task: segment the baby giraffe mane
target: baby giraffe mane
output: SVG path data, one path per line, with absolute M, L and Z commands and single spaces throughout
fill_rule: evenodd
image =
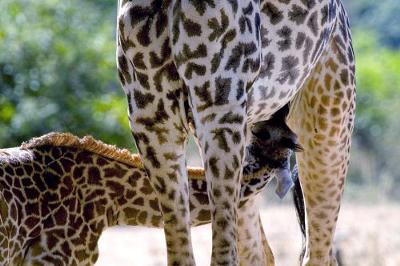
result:
M 33 138 L 30 140 L 21 144 L 21 149 L 30 149 L 44 146 L 67 147 L 79 149 L 97 154 L 104 157 L 132 166 L 139 169 L 145 169 L 138 154 L 133 154 L 126 149 L 121 149 L 113 145 L 107 144 L 90 136 L 85 136 L 81 138 L 69 133 L 52 132 L 42 136 Z M 204 179 L 204 169 L 196 167 L 188 167 L 188 175 L 193 179 Z

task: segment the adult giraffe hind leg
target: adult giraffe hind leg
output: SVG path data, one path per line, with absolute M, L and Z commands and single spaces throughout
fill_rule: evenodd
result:
M 150 181 L 157 194 L 164 221 L 164 229 L 167 246 L 168 265 L 175 265 L 184 266 L 195 265 L 191 243 L 188 183 L 185 158 L 185 149 L 187 138 L 187 124 L 184 104 L 185 98 L 182 84 L 172 59 L 167 23 L 169 5 L 168 1 L 124 1 L 119 8 L 118 21 L 118 41 L 117 54 L 120 79 L 129 102 L 129 117 L 131 129 Z
M 237 246 L 237 215 L 239 192 L 246 140 L 246 103 L 247 99 L 246 88 L 251 85 L 259 70 L 260 64 L 260 47 L 259 28 L 260 24 L 259 7 L 259 2 L 250 0 L 238 1 L 196 1 L 183 0 L 174 2 L 172 16 L 173 20 L 170 26 L 172 46 L 175 61 L 180 75 L 188 89 L 196 132 L 199 142 L 207 178 L 212 218 L 213 243 L 212 252 L 212 265 L 238 265 Z
M 332 253 L 333 237 L 339 212 L 343 189 L 349 161 L 349 152 L 354 121 L 355 97 L 355 75 L 354 58 L 349 29 L 344 11 L 341 7 L 334 33 L 331 38 L 329 46 L 320 59 L 313 72 L 292 103 L 289 119 L 289 124 L 299 138 L 300 144 L 304 147 L 304 152 L 296 154 L 300 180 L 304 195 L 306 222 L 306 245 L 302 265 L 338 265 Z

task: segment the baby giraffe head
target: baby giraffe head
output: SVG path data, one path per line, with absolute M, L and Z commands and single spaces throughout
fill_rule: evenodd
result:
M 284 197 L 289 189 L 294 185 L 291 177 L 290 164 L 290 158 L 293 152 L 297 152 L 302 150 L 302 148 L 298 143 L 296 134 L 288 127 L 285 121 L 289 109 L 285 107 L 280 110 L 269 120 L 256 123 L 251 130 L 251 138 L 246 150 L 246 160 L 243 175 L 261 176 L 267 173 L 274 175 L 277 181 L 277 187 L 276 192 L 280 198 Z

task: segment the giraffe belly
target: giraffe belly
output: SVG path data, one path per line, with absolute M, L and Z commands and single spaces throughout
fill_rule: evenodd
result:
M 329 43 L 336 24 L 336 9 L 335 0 L 329 0 L 311 3 L 306 7 L 303 0 L 294 0 L 290 2 L 263 0 L 260 7 L 261 25 L 260 31 L 262 50 L 261 69 L 258 77 L 248 92 L 247 105 L 248 124 L 270 119 L 271 115 L 292 100 L 301 89 L 320 59 L 324 51 L 329 48 Z

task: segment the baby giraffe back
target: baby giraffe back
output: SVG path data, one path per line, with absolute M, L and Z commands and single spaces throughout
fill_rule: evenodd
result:
M 0 226 L 0 265 L 93 265 L 98 257 L 97 241 L 106 227 L 117 225 L 136 225 L 161 228 L 164 226 L 157 195 L 151 185 L 138 156 L 124 154 L 119 150 L 89 138 L 83 140 L 67 134 L 50 134 L 30 143 L 25 144 L 22 148 L 0 149 L 0 213 L 2 222 Z M 251 262 L 256 256 L 260 260 L 274 261 L 259 219 L 256 196 L 270 180 L 274 173 L 274 169 L 266 168 L 264 177 L 246 177 L 241 186 L 239 216 L 242 223 L 251 224 L 252 231 L 239 232 L 239 253 Z M 203 169 L 189 168 L 190 216 L 192 226 L 209 223 L 211 218 L 207 188 Z M 95 148 L 86 149 L 75 143 L 96 143 Z M 54 140 L 65 139 L 60 142 Z M 116 156 L 110 153 L 121 154 Z
M 8 265 L 93 265 L 98 256 L 97 241 L 102 231 L 109 223 L 109 218 L 104 214 L 112 211 L 112 204 L 103 184 L 99 183 L 99 168 L 91 167 L 94 157 L 89 157 L 90 154 L 60 147 L 46 146 L 30 150 L 8 149 L 4 152 L 10 160 L 2 158 L 0 170 L 1 197 L 1 215 L 3 222 L 0 228 L 1 236 L 1 261 Z

